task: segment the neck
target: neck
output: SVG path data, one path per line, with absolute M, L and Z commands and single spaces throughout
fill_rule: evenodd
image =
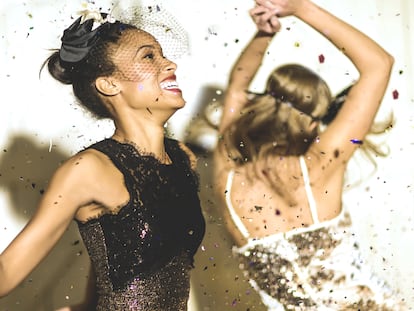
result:
M 170 160 L 166 152 L 164 142 L 164 127 L 159 128 L 142 130 L 135 128 L 135 131 L 127 130 L 120 128 L 116 128 L 112 138 L 122 143 L 128 143 L 134 146 L 140 153 L 145 154 L 150 154 L 155 156 L 162 163 L 170 163 Z
M 145 110 L 122 109 L 118 109 L 115 114 L 114 122 L 115 126 L 115 131 L 112 138 L 121 142 L 126 142 L 134 145 L 139 150 L 144 153 L 151 154 L 160 159 L 165 158 L 166 154 L 164 143 L 165 133 L 164 123 L 168 120 L 172 113 L 166 114 L 161 114 L 157 111 L 149 112 Z
M 126 143 L 131 145 L 135 147 L 141 155 L 151 155 L 158 159 L 161 163 L 166 164 L 171 164 L 172 162 L 167 152 L 166 151 L 164 143 L 161 144 L 160 147 L 154 147 L 146 148 L 141 146 L 143 145 L 138 145 L 135 141 L 124 138 L 123 137 L 116 134 L 114 134 L 111 138 L 115 140 L 122 143 Z

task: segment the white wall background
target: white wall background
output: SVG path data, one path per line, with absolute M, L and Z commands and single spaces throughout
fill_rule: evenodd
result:
M 111 134 L 112 124 L 108 122 L 95 122 L 74 103 L 70 88 L 61 85 L 49 77 L 46 70 L 39 80 L 39 68 L 51 49 L 59 47 L 62 30 L 71 23 L 70 16 L 81 8 L 81 1 L 28 0 L 24 1 L 2 0 L 0 4 L 0 89 L 1 93 L 0 138 L 0 250 L 4 249 L 25 224 L 35 208 L 41 192 L 58 163 L 84 146 Z M 414 177 L 413 170 L 414 120 L 414 79 L 413 66 L 414 44 L 414 0 L 320 0 L 316 2 L 370 35 L 388 50 L 396 59 L 392 78 L 378 118 L 392 109 L 397 122 L 386 138 L 392 150 L 388 158 L 379 160 L 379 169 L 359 186 L 346 192 L 344 200 L 351 210 L 362 237 L 362 247 L 378 274 L 400 290 L 414 309 L 414 267 Z M 203 88 L 224 88 L 230 68 L 241 49 L 255 31 L 246 11 L 253 5 L 253 1 L 233 0 L 164 0 L 159 2 L 177 18 L 188 32 L 191 52 L 176 61 L 179 67 L 176 74 L 188 105 L 172 118 L 168 125 L 176 137 L 182 139 L 185 134 L 185 127 L 198 112 Z M 67 302 L 76 302 L 81 297 L 83 280 L 78 277 L 87 273 L 87 260 L 75 226 L 71 226 L 57 248 L 15 293 L 0 301 L 0 310 L 50 310 Z M 335 93 L 357 76 L 350 63 L 318 35 L 296 20 L 288 18 L 283 21 L 284 29 L 275 40 L 254 85 L 257 90 L 261 90 L 265 77 L 272 67 L 285 62 L 299 62 L 309 66 L 326 78 Z M 358 174 L 368 176 L 369 166 L 355 164 L 351 167 Z M 105 10 L 111 8 L 111 0 L 96 1 Z M 320 54 L 326 56 L 323 64 L 317 61 Z M 393 98 L 393 91 L 399 91 L 398 99 Z M 122 1 L 122 6 L 127 6 L 128 1 Z M 149 0 L 145 4 L 157 3 Z

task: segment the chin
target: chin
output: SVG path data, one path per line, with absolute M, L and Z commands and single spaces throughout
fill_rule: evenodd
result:
M 186 101 L 182 98 L 179 100 L 177 100 L 176 106 L 178 109 L 182 108 L 186 105 Z

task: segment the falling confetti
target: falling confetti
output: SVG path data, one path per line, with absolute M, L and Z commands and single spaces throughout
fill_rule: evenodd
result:
M 320 63 L 324 63 L 325 59 L 324 55 L 322 54 L 321 53 L 318 57 Z
M 260 206 L 255 205 L 257 206 L 254 206 L 256 211 L 260 211 L 264 208 Z
M 218 34 L 216 30 L 213 26 L 212 26 L 208 28 L 208 33 L 211 35 L 217 36 Z
M 394 100 L 398 99 L 399 95 L 399 92 L 396 90 L 395 89 L 392 93 L 393 98 Z
M 353 144 L 357 144 L 362 145 L 363 143 L 363 141 L 358 139 L 352 139 L 350 140 Z

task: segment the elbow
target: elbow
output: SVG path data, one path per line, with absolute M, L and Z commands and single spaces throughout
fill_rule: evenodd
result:
M 3 273 L 0 279 L 0 299 L 5 297 L 11 293 L 13 291 L 14 287 L 9 284 L 11 283 L 7 281 L 3 276 Z
M 6 297 L 12 290 L 13 289 L 8 286 L 7 285 L 7 281 L 6 281 L 3 279 L 1 279 L 0 282 L 0 299 Z
M 4 286 L 0 287 L 0 299 L 1 299 L 7 296 L 10 292 L 11 291 L 4 290 L 3 287 Z
M 0 299 L 6 296 L 9 292 L 7 288 L 6 287 L 7 283 L 8 283 L 5 279 L 5 275 L 3 266 L 1 260 L 0 262 Z
M 13 289 L 13 288 L 10 283 L 6 278 L 6 274 L 4 268 L 1 261 L 0 262 L 0 299 L 8 295 Z
M 378 81 L 376 82 L 384 81 L 388 81 L 390 78 L 393 66 L 394 66 L 394 57 L 390 54 L 384 50 L 380 50 L 375 53 L 373 53 L 368 57 L 366 57 L 362 60 L 355 64 L 360 75 L 360 78 L 365 77 L 373 81 Z
M 385 67 L 388 68 L 388 69 L 390 73 L 392 69 L 395 61 L 394 57 L 391 54 L 387 53 L 386 54 L 384 57 L 384 59 Z
M 392 67 L 395 61 L 394 57 L 390 54 L 389 53 L 385 54 L 387 55 L 388 60 L 391 65 Z
M 1 278 L 0 281 L 0 299 L 6 297 L 12 290 L 12 288 L 7 285 L 8 282 L 3 279 L 5 278 Z
M 360 71 L 361 76 L 363 75 L 375 80 L 380 81 L 386 80 L 388 81 L 391 75 L 392 70 L 394 63 L 394 57 L 390 54 L 383 50 L 383 53 L 379 53 L 371 58 L 367 63 L 367 67 L 363 70 Z
M 378 71 L 378 69 L 387 74 L 388 75 L 390 75 L 391 72 L 395 61 L 393 56 L 387 52 L 385 50 L 383 54 L 377 62 L 376 68 Z

